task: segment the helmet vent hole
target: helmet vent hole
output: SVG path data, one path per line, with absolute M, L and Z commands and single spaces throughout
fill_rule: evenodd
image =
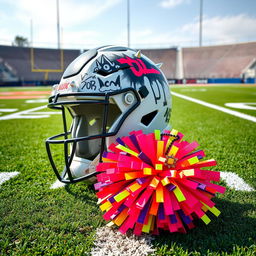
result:
M 146 126 L 148 126 L 152 121 L 157 114 L 159 112 L 156 110 L 154 111 L 149 113 L 143 116 L 141 120 L 141 123 L 145 125 Z

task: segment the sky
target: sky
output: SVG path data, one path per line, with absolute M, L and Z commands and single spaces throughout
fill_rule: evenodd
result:
M 130 0 L 130 46 L 136 48 L 157 48 L 199 46 L 199 26 L 200 0 Z M 127 0 L 59 0 L 61 47 L 68 49 L 86 49 L 108 44 L 121 45 L 127 46 Z M 27 38 L 36 47 L 42 47 L 57 48 L 57 20 L 56 15 L 57 11 L 57 0 L 0 0 L 0 45 L 11 45 L 17 35 Z M 202 46 L 228 44 L 252 41 L 256 41 L 256 0 L 203 0 Z

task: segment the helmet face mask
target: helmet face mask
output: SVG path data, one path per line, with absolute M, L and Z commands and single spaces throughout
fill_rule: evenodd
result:
M 49 99 L 49 107 L 62 111 L 64 133 L 53 136 L 46 140 L 46 147 L 49 159 L 53 169 L 58 179 L 65 183 L 71 183 L 89 178 L 95 175 L 95 162 L 101 161 L 103 152 L 119 137 L 126 136 L 133 130 L 142 130 L 145 132 L 151 132 L 155 129 L 164 129 L 168 127 L 171 107 L 171 101 L 168 83 L 162 73 L 153 62 L 142 55 L 137 58 L 136 51 L 123 47 L 115 47 L 111 46 L 90 50 L 81 55 L 69 65 L 62 77 L 60 84 L 54 86 L 52 95 Z M 63 146 L 64 156 L 65 161 L 63 170 L 58 170 L 54 161 L 51 148 L 52 144 L 58 144 Z M 71 114 L 72 124 L 68 131 L 66 114 L 67 112 Z

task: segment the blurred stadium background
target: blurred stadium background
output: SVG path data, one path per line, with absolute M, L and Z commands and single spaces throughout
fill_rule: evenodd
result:
M 177 46 L 164 48 L 163 49 L 161 40 L 152 48 L 139 47 L 143 53 L 157 63 L 164 63 L 162 69 L 171 84 L 199 84 L 226 83 L 255 83 L 256 77 L 256 41 L 246 41 L 246 37 L 242 39 L 242 43 L 238 43 L 220 44 L 216 37 L 215 45 L 207 46 L 202 46 L 205 32 L 206 42 L 209 34 L 209 27 L 204 30 L 204 25 L 207 27 L 209 11 L 204 14 L 204 0 L 199 0 L 194 2 L 187 0 L 164 0 L 157 4 L 163 8 L 173 8 L 183 4 L 189 4 L 198 15 L 197 22 L 186 25 L 178 30 L 183 30 L 186 26 L 193 30 L 198 32 L 198 47 L 181 47 L 183 42 L 177 42 Z M 56 41 L 57 49 L 49 48 L 50 43 L 46 44 L 46 48 L 36 48 L 36 43 L 34 40 L 34 35 L 43 32 L 34 28 L 32 17 L 30 21 L 30 39 L 17 35 L 12 43 L 7 41 L 2 46 L 0 41 L 0 86 L 15 86 L 50 85 L 56 83 L 60 80 L 61 75 L 69 63 L 87 49 L 63 49 L 63 29 L 60 19 L 60 3 L 67 9 L 67 2 L 57 0 L 40 6 L 51 12 L 52 26 L 55 21 L 57 26 L 56 35 L 57 43 Z M 119 13 L 123 15 L 122 19 L 127 28 L 123 27 L 123 38 L 129 48 L 132 40 L 133 45 L 137 45 L 138 39 L 131 28 L 131 12 L 135 12 L 135 3 L 128 0 L 122 1 L 123 10 Z M 243 30 L 247 30 L 247 36 L 253 34 L 254 28 L 253 24 L 254 18 L 244 14 L 235 19 L 225 20 L 216 19 L 211 23 L 219 23 L 215 29 L 219 30 L 228 23 L 244 24 L 241 28 L 237 27 L 236 31 Z M 238 0 L 236 2 L 237 6 L 230 9 L 231 13 L 235 13 L 237 8 L 241 7 L 241 12 L 249 12 L 250 6 L 253 7 L 254 3 L 246 2 L 242 7 Z M 122 2 L 121 0 L 106 0 L 101 3 L 111 6 Z M 215 8 L 222 8 L 223 10 L 228 6 L 224 3 L 220 3 L 216 2 Z M 32 5 L 29 1 L 23 0 L 16 5 Z M 36 8 L 31 7 L 30 14 L 35 19 Z M 3 8 L 10 8 L 15 9 L 14 6 L 8 5 L 2 0 Z M 227 26 L 221 33 L 224 38 L 226 33 L 230 33 Z M 85 13 L 94 7 L 89 5 L 85 5 Z M 67 27 L 65 15 L 66 14 L 64 9 L 62 21 Z M 138 17 L 132 14 L 134 20 L 133 26 L 135 26 Z M 187 13 L 186 7 L 180 15 L 184 17 Z M 79 5 L 74 2 L 74 10 L 78 11 Z M 229 34 L 229 38 L 233 38 L 233 42 L 237 41 L 237 38 Z M 82 38 L 86 44 L 90 36 Z M 154 7 L 152 1 L 149 1 L 148 6 Z M 143 13 L 146 15 L 150 14 L 152 10 L 148 9 L 148 13 Z M 155 12 L 154 20 L 160 13 Z M 211 3 L 205 1 L 209 9 Z M 144 3 L 138 3 L 137 6 L 141 7 Z M 3 19 L 7 17 L 2 14 Z M 105 42 L 109 42 L 108 37 Z M 155 37 L 159 36 L 156 32 Z M 130 8 L 133 3 L 133 9 Z M 51 38 L 53 32 L 51 29 Z M 99 31 L 102 29 L 98 26 Z
M 188 47 L 182 48 L 178 47 L 161 49 L 141 49 L 143 53 L 156 63 L 163 63 L 162 69 L 171 84 L 196 84 L 229 83 L 255 83 L 256 79 L 256 42 L 249 42 L 236 44 L 211 46 L 195 47 Z M 60 49 L 38 48 L 8 46 L 0 45 L 0 86 L 6 86 L 51 85 L 59 81 L 63 72 L 69 63 L 79 55 L 82 51 L 75 49 Z

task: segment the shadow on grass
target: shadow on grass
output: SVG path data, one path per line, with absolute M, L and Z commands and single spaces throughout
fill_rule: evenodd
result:
M 244 204 L 231 202 L 220 199 L 216 199 L 216 204 L 220 211 L 221 209 L 221 214 L 218 218 L 208 213 L 206 214 L 213 220 L 206 226 L 199 220 L 194 229 L 189 231 L 189 234 L 172 234 L 165 232 L 155 239 L 154 243 L 159 249 L 159 255 L 172 255 L 171 251 L 177 246 L 188 252 L 188 253 L 199 252 L 204 255 L 210 252 L 214 252 L 218 253 L 223 252 L 231 253 L 236 247 L 249 247 L 255 243 L 256 235 L 256 219 L 248 216 L 248 212 L 252 212 L 256 207 L 252 204 Z
M 71 195 L 75 198 L 84 202 L 90 205 L 95 206 L 96 206 L 97 202 L 96 192 L 95 192 L 93 184 L 89 183 L 78 183 L 76 184 L 68 184 L 65 186 L 65 190 Z
M 212 221 L 206 226 L 200 219 L 195 223 L 196 227 L 193 229 L 188 231 L 188 234 L 181 234 L 177 233 L 171 234 L 168 232 L 162 232 L 160 236 L 156 236 L 153 243 L 157 250 L 158 255 L 175 255 L 179 252 L 186 255 L 199 255 L 198 253 L 205 255 L 211 253 L 223 253 L 221 252 L 231 253 L 238 250 L 235 248 L 245 248 L 241 250 L 246 253 L 247 248 L 255 244 L 256 236 L 256 219 L 252 217 L 255 206 L 254 204 L 244 202 L 240 199 L 242 203 L 225 200 L 219 198 L 215 198 L 216 206 L 221 212 L 221 215 L 217 218 L 209 212 L 206 213 Z M 65 186 L 66 191 L 75 198 L 85 203 L 98 213 L 98 222 L 96 227 L 105 223 L 97 206 L 97 199 L 95 191 L 92 184 L 77 184 L 75 185 Z

